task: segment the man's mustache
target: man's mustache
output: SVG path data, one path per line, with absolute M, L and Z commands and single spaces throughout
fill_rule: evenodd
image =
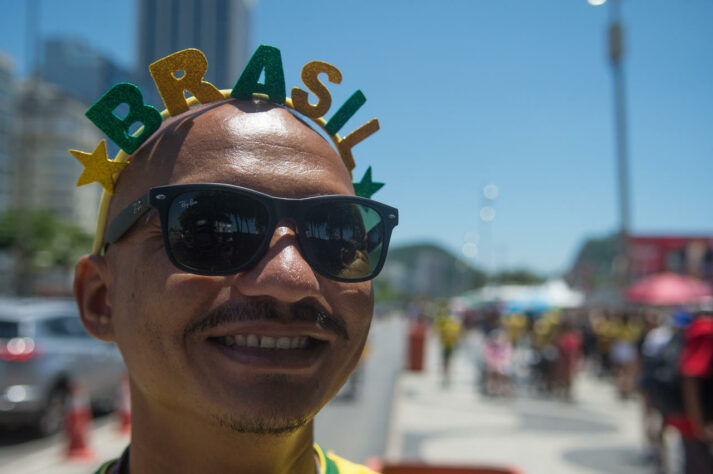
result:
M 268 300 L 249 300 L 242 302 L 227 302 L 210 311 L 189 325 L 185 332 L 186 336 L 195 333 L 199 333 L 225 324 L 242 321 L 299 321 L 315 323 L 324 329 L 333 333 L 345 340 L 349 340 L 348 332 L 343 319 L 327 313 L 309 302 L 299 302 L 291 304 L 286 310 L 279 311 L 275 302 Z

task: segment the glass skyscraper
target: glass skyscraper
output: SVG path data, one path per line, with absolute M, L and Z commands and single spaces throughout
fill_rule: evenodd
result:
M 136 80 L 145 96 L 145 101 L 156 106 L 162 105 L 148 70 L 149 64 L 168 55 L 186 48 L 196 48 L 205 53 L 209 64 L 205 79 L 220 89 L 232 88 L 248 59 L 250 52 L 251 0 L 140 0 L 138 7 L 139 21 L 138 62 L 139 68 Z

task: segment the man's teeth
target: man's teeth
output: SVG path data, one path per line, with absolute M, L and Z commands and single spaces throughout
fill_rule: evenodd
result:
M 269 349 L 303 349 L 307 346 L 308 340 L 308 336 L 284 337 L 280 337 L 260 336 L 252 334 L 247 335 L 237 334 L 239 335 L 221 337 L 217 340 L 222 344 L 231 347 L 241 347 Z

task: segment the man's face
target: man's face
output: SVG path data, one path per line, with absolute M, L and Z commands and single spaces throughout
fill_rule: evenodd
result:
M 358 361 L 367 336 L 373 310 L 371 283 L 339 283 L 315 273 L 303 258 L 296 240 L 294 221 L 280 221 L 264 258 L 251 269 L 231 276 L 201 276 L 183 272 L 172 265 L 165 253 L 158 216 L 153 212 L 106 252 L 109 280 L 107 299 L 110 307 L 113 336 L 124 357 L 132 379 L 134 394 L 143 405 L 200 419 L 209 419 L 239 431 L 266 433 L 286 432 L 307 422 L 337 392 Z M 109 218 L 154 185 L 205 182 L 234 184 L 275 196 L 295 198 L 327 194 L 353 194 L 350 178 L 338 155 L 326 141 L 283 109 L 260 103 L 231 102 L 208 105 L 201 113 L 189 112 L 164 125 L 165 130 L 142 147 L 120 178 Z M 237 337 L 247 344 L 285 346 L 285 337 L 297 348 L 230 347 Z

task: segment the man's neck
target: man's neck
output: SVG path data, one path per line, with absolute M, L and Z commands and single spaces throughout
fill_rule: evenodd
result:
M 219 474 L 223 473 L 282 474 L 286 472 L 303 474 L 313 474 L 315 470 L 313 443 L 313 426 L 311 422 L 292 433 L 284 435 L 262 435 L 238 433 L 219 425 L 212 420 L 206 420 L 193 413 L 176 413 L 164 407 L 148 409 L 140 397 L 132 397 L 132 438 L 129 465 L 131 474 L 184 473 L 209 472 Z

